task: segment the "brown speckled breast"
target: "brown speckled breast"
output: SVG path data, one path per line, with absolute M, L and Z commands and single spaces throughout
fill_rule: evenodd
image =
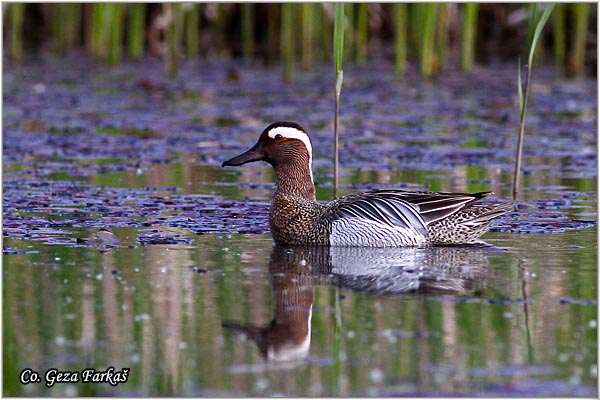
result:
M 288 244 L 307 244 L 328 245 L 331 226 L 326 220 L 322 218 L 325 207 L 311 199 L 307 199 L 299 196 L 276 194 L 272 200 L 269 215 L 270 228 L 274 239 L 277 243 Z

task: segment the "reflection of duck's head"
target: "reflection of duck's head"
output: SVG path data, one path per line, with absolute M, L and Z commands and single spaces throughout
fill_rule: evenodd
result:
M 246 325 L 236 322 L 223 322 L 222 326 L 244 335 L 250 339 L 256 344 L 261 355 L 264 359 L 270 362 L 287 363 L 303 359 L 308 355 L 310 346 L 310 311 L 308 316 L 304 322 L 297 325 L 291 324 L 280 324 L 275 319 L 268 325 L 264 327 L 256 326 L 250 324 Z
M 308 355 L 310 344 L 312 308 L 313 299 L 314 275 L 311 271 L 310 265 L 314 264 L 314 258 L 308 258 L 316 254 L 276 246 L 271 256 L 269 269 L 275 302 L 274 317 L 270 324 L 266 326 L 247 325 L 237 322 L 223 322 L 223 327 L 242 333 L 255 342 L 262 356 L 268 361 L 281 362 L 290 362 L 302 359 Z

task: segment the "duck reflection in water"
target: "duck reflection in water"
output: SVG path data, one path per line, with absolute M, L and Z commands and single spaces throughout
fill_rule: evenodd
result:
M 265 327 L 233 321 L 222 322 L 223 327 L 246 336 L 254 342 L 265 361 L 292 367 L 308 356 L 311 337 L 311 320 L 315 285 L 332 285 L 358 292 L 367 292 L 382 295 L 418 295 L 426 293 L 458 295 L 466 295 L 474 293 L 490 275 L 486 253 L 490 249 L 485 247 L 378 248 L 275 245 L 269 261 L 270 280 L 274 295 L 275 305 L 273 321 Z

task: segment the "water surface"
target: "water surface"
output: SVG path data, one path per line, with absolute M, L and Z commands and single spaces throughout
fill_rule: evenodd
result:
M 596 228 L 556 235 L 493 233 L 485 238 L 496 247 L 415 249 L 338 249 L 273 246 L 270 235 L 197 235 L 192 245 L 135 246 L 135 230 L 116 229 L 124 239 L 123 247 L 101 250 L 91 247 L 41 246 L 34 242 L 7 239 L 4 244 L 37 253 L 5 256 L 4 280 L 5 350 L 5 393 L 15 395 L 94 395 L 263 396 L 477 395 L 593 396 L 596 392 L 597 279 L 595 238 Z M 78 372 L 88 366 L 130 368 L 129 382 L 113 387 L 107 385 L 61 384 L 49 389 L 40 384 L 21 386 L 15 375 L 25 366 L 41 372 L 50 367 Z

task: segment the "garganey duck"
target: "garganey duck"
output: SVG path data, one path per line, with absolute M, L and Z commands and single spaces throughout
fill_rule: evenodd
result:
M 343 196 L 327 204 L 317 203 L 312 172 L 312 145 L 306 130 L 295 122 L 276 122 L 265 128 L 255 145 L 245 152 L 224 162 L 222 166 L 237 166 L 256 161 L 266 161 L 274 167 L 276 176 L 276 185 L 269 212 L 269 224 L 274 240 L 280 244 L 385 247 L 434 245 L 454 245 L 478 243 L 477 238 L 485 232 L 493 219 L 513 209 L 512 203 L 493 204 L 476 202 L 492 192 L 483 192 L 471 194 L 455 193 L 418 192 L 390 189 L 376 190 Z

